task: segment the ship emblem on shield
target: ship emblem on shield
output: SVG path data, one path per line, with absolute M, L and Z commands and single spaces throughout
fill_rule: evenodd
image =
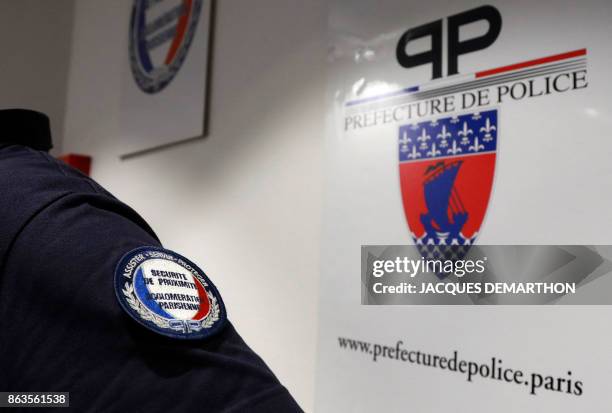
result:
M 400 179 L 405 215 L 414 241 L 422 255 L 429 258 L 462 258 L 477 237 L 485 215 L 491 192 L 495 168 L 498 132 L 498 110 L 489 110 L 481 112 L 442 118 L 404 125 L 399 128 L 399 157 Z M 439 246 L 452 246 L 452 248 L 443 248 Z

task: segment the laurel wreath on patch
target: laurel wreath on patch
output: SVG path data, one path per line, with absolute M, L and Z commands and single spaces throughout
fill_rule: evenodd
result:
M 133 284 L 126 282 L 122 291 L 128 303 L 133 310 L 137 312 L 142 319 L 153 322 L 157 326 L 161 328 L 170 328 L 169 320 L 156 314 L 143 305 L 138 299 L 135 294 Z M 210 310 L 207 316 L 202 320 L 200 324 L 203 329 L 211 328 L 220 317 L 220 308 L 217 299 L 213 296 L 211 292 L 207 291 L 207 295 L 210 301 Z
M 213 293 L 206 291 L 210 301 L 210 310 L 208 315 L 202 320 L 201 324 L 202 328 L 207 329 L 213 326 L 219 319 L 220 309 L 216 298 L 211 294 Z
M 137 298 L 134 293 L 134 289 L 133 284 L 126 282 L 124 287 L 122 291 L 124 294 L 128 303 L 132 309 L 136 311 L 142 319 L 147 320 L 152 322 L 156 325 L 161 328 L 170 328 L 169 321 L 162 317 L 157 315 L 144 306 Z

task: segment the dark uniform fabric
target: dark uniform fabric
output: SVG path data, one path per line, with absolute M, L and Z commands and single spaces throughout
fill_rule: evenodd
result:
M 243 341 L 229 322 L 219 334 L 205 340 L 176 340 L 150 331 L 132 320 L 121 308 L 115 296 L 113 282 L 115 265 L 125 253 L 137 247 L 162 245 L 153 231 L 137 213 L 116 199 L 93 181 L 44 152 L 20 145 L 0 143 L 0 391 L 69 391 L 71 411 L 86 412 L 293 412 L 302 410 L 263 362 Z

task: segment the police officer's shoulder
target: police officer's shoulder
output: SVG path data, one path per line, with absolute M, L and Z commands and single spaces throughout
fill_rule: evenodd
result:
M 100 407 L 121 406 L 123 411 L 194 411 L 207 408 L 211 411 L 294 412 L 302 410 L 262 360 L 245 344 L 229 322 L 224 304 L 218 290 L 204 271 L 187 257 L 163 248 L 146 222 L 133 210 L 116 199 L 92 180 L 47 154 L 51 144 L 47 118 L 32 113 L 0 111 L 0 274 L 5 300 L 0 302 L 0 315 L 9 313 L 20 322 L 3 343 L 18 352 L 24 343 L 54 337 L 37 350 L 29 361 L 35 365 L 44 365 L 56 355 L 71 350 L 77 354 L 68 368 L 80 372 L 65 377 L 89 376 L 83 372 L 99 371 L 82 380 L 68 382 L 78 404 L 99 411 L 110 411 Z M 25 377 L 12 359 L 5 359 L 5 370 L 33 387 L 49 389 L 58 384 L 58 373 L 47 368 Z M 192 397 L 175 400 L 164 396 L 160 388 L 170 395 L 193 388 Z M 14 126 L 14 134 L 2 135 L 2 125 L 20 123 L 25 129 Z M 104 387 L 106 391 L 89 402 L 84 396 Z M 9 375 L 0 376 L 0 387 L 6 386 Z M 38 302 L 36 306 L 23 305 L 26 301 Z M 101 328 L 91 328 L 92 319 Z M 37 291 L 45 292 L 28 301 Z M 109 366 L 102 370 L 100 359 Z M 133 389 L 134 381 L 141 384 Z
M 0 187 L 7 195 L 2 198 L 8 202 L 27 197 L 29 205 L 63 195 L 69 192 L 92 191 L 111 196 L 86 176 L 49 155 L 48 151 L 53 147 L 49 125 L 47 116 L 39 112 L 21 109 L 0 110 Z
M 141 217 L 128 206 L 120 202 L 93 180 L 61 161 L 54 158 L 47 152 L 52 146 L 48 117 L 38 112 L 19 109 L 0 110 L 0 175 L 0 208 L 3 212 L 0 216 L 0 263 L 10 245 L 18 234 L 36 215 L 53 204 L 70 198 L 75 202 L 88 202 L 114 211 L 135 223 L 157 239 L 155 233 Z

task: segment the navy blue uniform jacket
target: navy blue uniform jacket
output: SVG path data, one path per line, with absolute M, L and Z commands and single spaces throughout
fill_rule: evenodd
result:
M 218 335 L 202 340 L 179 340 L 166 337 L 146 329 L 131 319 L 119 305 L 113 287 L 114 269 L 123 254 L 137 247 L 162 246 L 153 231 L 137 213 L 119 201 L 93 181 L 44 152 L 20 145 L 0 144 L 0 391 L 69 391 L 71 410 L 85 412 L 286 412 L 302 411 L 264 363 L 243 341 L 229 322 Z

